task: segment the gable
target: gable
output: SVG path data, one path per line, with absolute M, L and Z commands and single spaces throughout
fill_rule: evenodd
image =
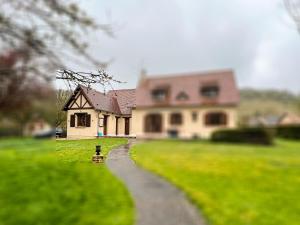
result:
M 86 97 L 82 90 L 78 90 L 74 92 L 74 93 L 71 97 L 67 103 L 64 108 L 64 110 L 75 109 L 89 109 L 93 108 L 89 101 Z
M 102 93 L 91 88 L 86 87 L 79 85 L 75 90 L 73 95 L 69 99 L 62 110 L 66 110 L 64 111 L 75 109 L 94 109 L 100 111 L 109 112 L 114 113 L 118 115 L 123 115 L 121 114 L 127 115 L 131 114 L 131 108 L 135 106 L 135 89 L 127 89 L 110 91 L 106 94 Z
M 89 104 L 89 103 L 85 96 L 84 96 L 82 92 L 83 91 L 79 92 L 73 101 L 71 102 L 70 107 L 72 109 L 85 109 L 93 107 Z

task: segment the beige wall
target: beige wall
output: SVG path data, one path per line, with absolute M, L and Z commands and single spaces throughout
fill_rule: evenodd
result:
M 110 116 L 108 117 L 107 122 L 107 135 L 109 136 L 113 136 L 115 135 L 116 121 L 115 116 L 112 114 L 105 114 Z M 100 113 L 100 117 L 102 114 L 103 113 Z
M 107 136 L 116 136 L 116 115 L 111 113 L 107 113 L 96 111 L 93 109 L 83 109 L 81 110 L 68 110 L 67 115 L 67 134 L 68 138 L 73 139 L 80 138 L 92 138 L 97 137 L 99 132 L 100 133 L 104 134 L 104 127 L 102 126 L 98 126 L 99 123 L 98 118 L 102 118 L 105 116 L 103 115 L 108 115 L 107 124 Z M 70 127 L 70 116 L 76 113 L 87 113 L 91 115 L 91 126 L 89 127 L 76 127 L 77 125 L 77 119 L 75 116 L 75 127 Z M 118 136 L 124 136 L 125 134 L 125 118 L 121 117 L 118 120 Z M 130 135 L 128 136 L 132 136 L 131 133 L 132 125 L 131 118 L 130 121 Z
M 124 136 L 125 134 L 125 118 L 114 114 L 109 113 L 105 113 L 105 115 L 109 115 L 108 119 L 108 123 L 107 136 L 116 136 L 116 115 L 117 116 L 119 117 L 118 122 L 118 134 L 117 136 Z M 131 129 L 132 120 L 130 118 L 130 132 L 129 136 L 131 136 L 132 132 L 131 131 L 132 127 Z M 100 113 L 100 117 L 104 114 Z M 103 129 L 102 127 L 101 129 Z
M 138 109 L 134 109 L 132 112 L 132 120 L 134 121 L 132 125 L 132 133 L 138 137 L 143 137 L 164 138 L 168 136 L 167 131 L 171 129 L 176 129 L 179 133 L 179 137 L 184 138 L 190 138 L 196 135 L 203 138 L 208 138 L 211 134 L 211 133 L 217 129 L 224 128 L 232 128 L 236 127 L 237 121 L 236 111 L 236 107 L 201 107 L 195 108 L 176 108 Z M 145 116 L 150 113 L 160 113 L 162 116 L 163 122 L 163 133 L 155 134 L 144 133 L 144 120 Z M 228 122 L 226 126 L 213 126 L 207 127 L 204 123 L 204 115 L 208 112 L 223 112 L 227 114 L 227 118 Z M 170 114 L 177 112 L 182 113 L 183 119 L 183 123 L 180 125 L 170 125 Z M 193 111 L 197 113 L 198 117 L 197 121 L 195 123 L 192 119 L 192 115 Z
M 168 137 L 167 131 L 171 129 L 178 130 L 180 138 L 190 138 L 196 135 L 203 138 L 208 138 L 211 134 L 214 131 L 221 128 L 235 128 L 237 123 L 236 108 L 234 107 L 199 107 L 197 108 L 168 108 L 146 109 L 136 109 L 132 110 L 132 118 L 130 118 L 130 136 L 158 138 L 164 138 Z M 98 118 L 103 118 L 103 115 L 109 115 L 107 125 L 107 136 L 115 136 L 116 122 L 115 114 L 99 112 L 92 109 L 83 109 L 81 110 L 69 110 L 67 114 L 68 118 L 67 123 L 68 138 L 89 138 L 96 137 L 99 131 L 103 134 L 103 127 L 98 126 Z M 163 133 L 155 134 L 144 133 L 144 117 L 150 113 L 161 113 L 163 120 Z M 211 126 L 207 127 L 204 123 L 204 115 L 209 112 L 223 112 L 227 114 L 228 125 L 224 126 Z M 83 112 L 91 115 L 91 127 L 70 127 L 70 115 L 76 113 L 81 113 Z M 170 113 L 182 112 L 183 122 L 181 125 L 170 125 Z M 118 121 L 118 136 L 125 136 L 125 118 L 120 117 Z M 198 117 L 196 123 L 192 119 L 192 113 L 197 112 Z M 77 121 L 75 121 L 75 125 L 77 125 Z
M 124 135 L 125 133 L 125 119 L 123 118 L 119 118 L 118 134 L 120 135 Z
M 81 93 L 80 92 L 75 96 L 75 100 L 71 103 L 72 109 L 67 111 L 67 137 L 70 138 L 74 139 L 79 138 L 93 138 L 97 136 L 97 132 L 98 114 L 94 109 L 77 109 L 80 104 L 80 98 L 78 97 Z M 75 114 L 76 113 L 87 113 L 91 115 L 91 126 L 89 127 L 77 127 L 77 117 L 75 117 L 75 127 L 70 127 L 70 121 L 71 115 Z M 82 105 L 87 102 L 87 101 L 82 95 Z M 87 103 L 84 108 L 87 108 L 91 106 Z M 78 106 L 75 103 L 72 107 L 72 105 L 75 101 L 78 105 Z
M 68 110 L 67 115 L 67 137 L 70 138 L 89 138 L 97 136 L 97 123 L 98 119 L 97 118 L 98 114 L 95 110 L 91 109 L 83 109 L 81 110 Z M 76 113 L 87 113 L 91 115 L 91 126 L 89 127 L 76 127 L 77 125 L 77 117 L 75 117 L 75 127 L 70 127 L 70 116 Z

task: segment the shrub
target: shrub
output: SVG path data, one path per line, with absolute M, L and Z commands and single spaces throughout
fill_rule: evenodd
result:
M 214 142 L 221 142 L 240 143 L 260 144 L 262 145 L 271 145 L 273 142 L 273 137 L 272 132 L 266 130 L 262 128 L 241 128 L 239 129 L 233 129 L 221 130 L 215 131 L 212 135 L 211 140 Z
M 0 137 L 4 137 L 17 136 L 21 136 L 22 134 L 21 130 L 18 128 L 13 128 L 9 127 L 9 128 L 4 127 L 0 127 Z
M 277 127 L 277 131 L 276 134 L 277 136 L 282 138 L 293 139 L 300 140 L 300 125 L 291 125 L 287 126 L 281 126 Z

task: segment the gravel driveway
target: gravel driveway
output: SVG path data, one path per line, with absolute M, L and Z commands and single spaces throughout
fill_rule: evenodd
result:
M 187 200 L 184 194 L 172 185 L 163 179 L 136 166 L 129 156 L 129 152 L 130 144 L 122 146 L 115 149 L 110 152 L 106 161 L 107 165 L 114 174 L 124 181 L 134 200 L 137 214 L 136 217 L 136 224 L 139 225 L 205 225 L 204 221 L 200 218 L 199 213 L 195 207 Z

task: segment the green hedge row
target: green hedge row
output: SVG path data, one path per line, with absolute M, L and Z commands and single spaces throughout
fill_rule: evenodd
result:
M 22 131 L 18 128 L 8 128 L 0 127 L 0 137 L 18 136 L 21 136 L 22 135 Z
M 300 140 L 300 125 L 292 125 L 288 126 L 280 126 L 276 128 L 276 135 L 277 137 L 289 139 Z
M 215 131 L 212 135 L 211 140 L 214 142 L 220 142 L 239 143 L 260 144 L 263 145 L 272 145 L 273 143 L 273 136 L 272 132 L 262 128 L 242 128 L 238 129 L 233 129 L 221 130 Z

